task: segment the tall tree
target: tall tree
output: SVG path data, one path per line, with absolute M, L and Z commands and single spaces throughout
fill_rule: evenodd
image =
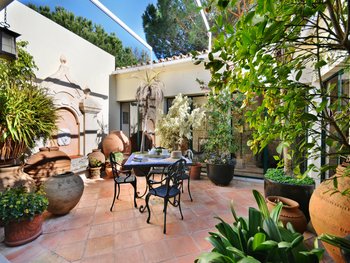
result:
M 321 152 L 325 156 L 350 155 L 350 144 L 348 140 L 348 133 L 350 126 L 350 99 L 348 94 L 334 95 L 334 86 L 325 86 L 323 76 L 329 69 L 342 68 L 348 73 L 350 62 L 350 18 L 349 0 L 308 0 L 304 1 L 286 0 L 255 0 L 250 9 L 243 13 L 235 23 L 223 23 L 224 18 L 235 10 L 238 0 L 225 1 L 213 0 L 213 4 L 221 11 L 214 26 L 218 34 L 213 45 L 213 50 L 205 67 L 211 70 L 212 78 L 209 85 L 216 89 L 223 89 L 229 86 L 232 91 L 240 91 L 246 95 L 243 106 L 256 105 L 255 110 L 246 112 L 246 119 L 254 130 L 250 146 L 255 151 L 261 150 L 272 141 L 278 139 L 282 141 L 278 148 L 279 153 L 286 147 L 290 149 L 287 158 L 293 160 L 294 173 L 298 174 L 298 161 L 303 161 L 298 154 L 318 158 Z M 321 138 L 325 138 L 324 143 L 328 146 L 337 149 L 337 153 L 325 152 Z M 303 139 L 308 131 L 308 140 Z M 323 169 L 331 168 L 324 165 Z
M 141 60 L 135 55 L 130 47 L 123 47 L 122 42 L 116 37 L 115 33 L 108 34 L 101 25 L 93 24 L 93 22 L 83 17 L 77 16 L 61 7 L 56 7 L 54 11 L 51 12 L 50 8 L 47 6 L 40 6 L 38 7 L 32 4 L 28 4 L 29 7 L 50 19 L 76 34 L 109 53 L 115 56 L 115 62 L 116 66 L 126 66 L 135 64 Z
M 142 16 L 143 22 L 143 26 L 146 36 L 147 42 L 152 46 L 157 57 L 160 58 L 169 57 L 174 55 L 185 54 L 195 50 L 202 50 L 207 48 L 208 38 L 204 23 L 200 15 L 199 9 L 198 9 L 194 0 L 158 0 L 157 5 L 149 4 Z

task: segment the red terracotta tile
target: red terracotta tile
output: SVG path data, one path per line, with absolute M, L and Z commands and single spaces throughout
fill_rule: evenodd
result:
M 70 244 L 62 246 L 60 246 L 56 249 L 55 250 L 56 253 L 64 258 L 69 261 L 75 261 L 81 259 L 82 256 L 84 251 L 85 245 L 85 241 L 81 242 L 77 242 Z
M 115 248 L 118 249 L 130 247 L 140 245 L 141 243 L 139 233 L 137 230 L 135 231 L 121 232 L 115 235 L 114 234 L 115 244 Z
M 212 246 L 209 241 L 206 240 L 207 237 L 209 237 L 209 231 L 211 230 L 201 230 L 203 231 L 199 231 L 192 234 L 192 238 L 197 246 L 200 250 L 206 250 L 212 248 Z
M 91 226 L 90 232 L 89 234 L 89 239 L 103 236 L 113 235 L 114 233 L 114 223 L 112 222 L 110 223 L 108 223 L 96 225 Z
M 148 243 L 143 246 L 143 252 L 145 257 L 145 261 L 148 262 L 161 262 L 166 260 L 173 259 L 175 255 L 174 256 L 173 252 L 164 241 L 158 241 L 154 242 Z
M 193 253 L 195 254 L 191 254 L 187 255 L 177 258 L 177 261 L 175 262 L 179 263 L 183 263 L 194 262 L 196 258 L 199 258 L 197 257 L 201 254 L 199 253 Z
M 80 241 L 85 241 L 87 238 L 90 230 L 90 226 L 84 226 L 84 227 L 63 231 L 61 237 L 59 241 L 59 246 L 77 242 Z
M 143 247 L 141 246 L 134 246 L 136 247 L 126 248 L 125 248 L 118 250 L 115 251 L 115 262 L 131 263 L 138 262 L 136 263 L 141 263 L 145 262 L 146 263 L 143 253 Z
M 109 254 L 104 254 L 96 256 L 91 257 L 87 257 L 81 260 L 80 262 L 83 263 L 109 263 L 120 262 L 115 260 L 115 254 L 113 253 L 107 253 Z
M 86 247 L 84 257 L 90 257 L 98 255 L 108 254 L 113 252 L 114 250 L 114 237 L 112 236 L 104 236 L 106 237 L 101 237 L 90 239 L 87 240 Z
M 178 237 L 171 239 L 167 239 L 166 242 L 169 247 L 177 257 L 195 253 L 199 253 L 199 251 L 200 251 L 191 237 L 187 236 L 180 236 L 182 237 Z
M 155 226 L 151 227 L 145 228 L 138 230 L 141 242 L 143 243 L 147 243 L 153 241 L 162 240 L 164 239 L 164 235 L 162 231 L 157 227 L 153 227 Z

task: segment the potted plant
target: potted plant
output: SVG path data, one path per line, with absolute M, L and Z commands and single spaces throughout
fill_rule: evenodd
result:
M 5 175 L 0 177 L 0 191 L 9 186 L 13 186 L 16 181 L 23 180 L 24 175 L 19 174 L 20 169 L 16 165 L 22 162 L 18 159 L 24 154 L 23 153 L 34 146 L 37 139 L 41 138 L 45 140 L 50 137 L 56 129 L 56 122 L 57 118 L 56 109 L 52 98 L 48 96 L 46 90 L 37 86 L 34 82 L 35 78 L 34 71 L 36 67 L 32 56 L 25 51 L 26 42 L 18 42 L 18 59 L 13 61 L 8 61 L 0 58 L 0 136 L 0 165 L 3 165 L 0 169 Z
M 190 167 L 189 174 L 191 179 L 194 180 L 199 180 L 201 175 L 202 165 L 198 157 L 194 156 L 192 160 L 192 165 Z
M 216 24 L 211 29 L 217 33 L 212 52 L 208 56 L 209 60 L 205 65 L 211 72 L 210 86 L 220 90 L 229 84 L 232 90 L 238 90 L 246 95 L 244 107 L 255 105 L 254 111 L 247 111 L 245 117 L 253 131 L 253 136 L 249 146 L 257 152 L 261 151 L 273 141 L 280 140 L 279 150 L 283 155 L 283 166 L 287 175 L 298 175 L 294 169 L 308 170 L 306 166 L 315 163 L 319 171 L 310 173 L 311 177 L 321 173 L 321 179 L 328 177 L 327 171 L 333 172 L 344 156 L 350 156 L 349 130 L 350 118 L 350 102 L 348 90 L 349 70 L 350 40 L 348 36 L 350 10 L 347 1 L 323 2 L 313 3 L 306 1 L 301 2 L 276 0 L 277 1 L 255 1 L 253 6 L 241 2 L 236 5 L 233 1 L 211 1 L 219 10 Z M 342 235 L 350 233 L 350 224 L 339 222 L 337 218 L 349 218 L 350 212 L 347 208 L 349 203 L 349 184 L 343 179 L 349 177 L 338 174 L 329 181 L 327 186 L 314 193 L 310 203 L 310 209 L 322 222 L 322 226 L 338 223 L 337 227 L 328 226 L 328 233 Z M 314 227 L 319 235 L 326 229 Z M 343 233 L 329 232 L 337 229 Z M 312 221 L 314 221 L 312 212 L 310 212 Z M 237 14 L 236 19 L 232 14 Z
M 23 187 L 5 189 L 5 191 L 0 193 L 0 220 L 3 222 L 5 230 L 5 244 L 9 246 L 16 246 L 24 244 L 33 240 L 39 236 L 42 232 L 42 223 L 43 221 L 42 214 L 48 206 L 48 199 L 46 198 L 45 193 L 40 190 L 36 192 L 29 192 Z
M 91 179 L 95 179 L 100 178 L 101 170 L 102 166 L 102 162 L 99 160 L 93 157 L 92 157 L 90 158 L 89 159 L 89 178 Z
M 266 171 L 264 178 L 264 190 L 265 196 L 283 196 L 289 198 L 299 203 L 300 209 L 306 217 L 307 221 L 311 220 L 310 219 L 309 208 L 309 204 L 311 196 L 315 188 L 315 182 L 313 178 L 306 176 L 307 174 L 306 172 L 303 176 L 295 177 L 287 176 L 282 168 L 271 168 Z
M 180 92 L 175 98 L 167 114 L 161 116 L 156 125 L 156 134 L 160 136 L 160 142 L 161 146 L 174 151 L 179 150 L 183 152 L 187 150 L 188 146 L 187 147 L 188 142 L 192 137 L 192 133 L 193 129 L 200 127 L 205 116 L 205 113 L 203 109 L 197 108 L 191 109 L 192 100 L 186 96 L 183 96 Z
M 207 140 L 204 149 L 207 159 L 206 158 L 207 168 L 207 174 L 210 180 L 215 184 L 224 186 L 229 184 L 233 177 L 235 164 L 235 153 L 238 149 L 238 143 L 237 143 L 235 127 L 232 123 L 231 112 L 235 106 L 234 101 L 235 95 L 230 92 L 230 88 L 228 87 L 218 92 L 212 90 L 208 95 L 208 101 L 206 107 L 208 126 L 208 131 Z
M 204 262 L 285 262 L 318 262 L 322 259 L 323 249 L 315 248 L 308 250 L 303 242 L 304 238 L 302 234 L 295 232 L 290 223 L 285 227 L 278 221 L 283 204 L 281 202 L 269 212 L 263 196 L 255 190 L 252 191 L 257 202 L 258 209 L 250 207 L 248 219 L 237 216 L 233 206 L 233 200 L 231 203 L 231 210 L 234 218 L 234 222 L 229 224 L 219 217 L 216 218 L 220 221 L 216 226 L 218 233 L 210 232 L 210 236 L 206 239 L 213 245 L 212 251 L 201 254 L 195 261 L 199 263 Z

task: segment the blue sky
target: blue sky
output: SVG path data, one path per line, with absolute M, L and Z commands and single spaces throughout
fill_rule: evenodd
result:
M 124 46 L 137 47 L 137 48 L 147 50 L 147 49 L 116 23 L 106 15 L 91 2 L 88 0 L 18 0 L 24 4 L 32 3 L 38 6 L 49 6 L 51 10 L 54 10 L 55 6 L 61 6 L 78 16 L 83 16 L 93 21 L 94 23 L 102 25 L 107 32 L 115 32 L 118 38 L 122 40 Z M 150 3 L 156 4 L 158 0 L 100 0 L 100 2 L 113 12 L 118 17 L 143 39 L 145 40 L 142 24 L 142 14 L 145 10 L 147 5 Z

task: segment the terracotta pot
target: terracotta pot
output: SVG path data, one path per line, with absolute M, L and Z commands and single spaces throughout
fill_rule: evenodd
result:
M 234 170 L 235 166 L 234 165 L 224 164 L 207 164 L 207 173 L 208 177 L 214 184 L 218 185 L 225 186 L 229 185 L 234 175 Z
M 307 221 L 305 216 L 301 210 L 299 208 L 299 204 L 295 201 L 291 199 L 280 196 L 267 196 L 266 199 L 267 206 L 270 212 L 272 211 L 279 201 L 283 203 L 283 207 L 280 214 L 280 219 L 285 227 L 288 222 L 290 222 L 291 223 L 296 231 L 302 234 L 305 232 L 307 225 Z
M 103 139 L 102 146 L 103 152 L 105 156 L 105 158 L 109 158 L 110 153 L 115 151 L 124 153 L 125 154 L 130 154 L 131 152 L 131 146 L 129 138 L 121 131 L 112 131 Z
M 94 149 L 93 148 L 92 153 L 88 154 L 88 159 L 90 164 L 90 160 L 95 159 L 99 161 L 103 164 L 104 164 L 106 159 L 104 155 L 101 151 L 100 149 Z
M 330 179 L 323 182 L 317 187 L 312 196 L 310 202 L 310 211 L 311 221 L 314 228 L 318 235 L 323 233 L 327 233 L 342 237 L 344 237 L 350 234 L 350 198 L 337 193 L 331 194 L 334 189 L 332 177 Z M 350 176 L 343 176 L 346 167 L 339 165 L 336 170 L 334 177 L 337 177 L 339 191 L 343 191 L 350 188 Z M 329 255 L 333 258 L 335 262 L 344 262 L 340 253 L 340 249 L 326 243 L 323 243 Z
M 9 246 L 18 246 L 29 242 L 37 238 L 42 232 L 42 227 L 43 219 L 42 215 L 37 215 L 32 219 L 34 220 L 24 220 L 17 222 L 11 222 L 5 225 L 4 229 L 5 233 L 5 238 L 4 243 Z
M 28 190 L 30 191 L 35 189 L 35 182 L 33 178 L 27 174 L 23 172 L 23 168 L 20 166 L 16 165 L 12 165 L 10 166 L 0 166 L 0 192 L 4 191 L 6 188 L 13 187 L 23 186 Z
M 100 178 L 101 172 L 101 167 L 90 167 L 89 170 L 89 178 L 92 179 L 96 179 Z
M 105 171 L 105 175 L 104 179 L 109 179 L 113 178 L 113 174 L 111 164 L 108 162 L 106 162 Z
M 303 212 L 308 222 L 310 220 L 309 211 L 309 204 L 311 196 L 315 188 L 315 184 L 309 185 L 298 185 L 279 182 L 274 181 L 264 177 L 264 191 L 265 197 L 270 196 L 282 196 L 296 201 L 299 205 L 300 210 Z
M 201 175 L 201 163 L 194 163 L 190 168 L 189 174 L 191 179 L 195 180 L 199 180 Z
M 49 178 L 44 184 L 44 190 L 46 194 L 49 201 L 49 205 L 47 209 L 50 212 L 57 215 L 62 215 L 67 214 L 70 210 L 74 208 L 79 201 L 83 193 L 84 189 L 84 183 L 80 176 L 74 175 L 74 172 L 67 172 L 67 173 L 55 175 Z
M 25 165 L 24 170 L 27 173 L 33 178 L 38 186 L 39 186 L 49 178 L 50 176 L 67 172 L 71 170 L 71 160 L 69 156 L 65 153 L 59 150 L 59 147 L 42 147 L 38 153 L 36 153 L 30 157 Z

